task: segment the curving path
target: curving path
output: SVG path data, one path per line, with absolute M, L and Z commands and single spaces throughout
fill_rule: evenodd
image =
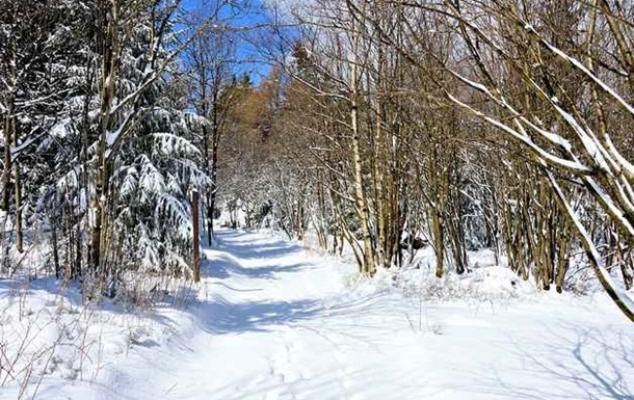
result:
M 546 296 L 532 301 L 495 306 L 491 304 L 453 303 L 430 305 L 403 297 L 397 290 L 378 290 L 374 284 L 363 283 L 351 289 L 345 284 L 353 275 L 354 268 L 334 259 L 308 253 L 299 246 L 265 234 L 220 231 L 218 248 L 205 250 L 204 278 L 196 305 L 185 311 L 164 313 L 165 326 L 174 326 L 178 333 L 161 345 L 135 347 L 120 364 L 108 366 L 104 382 L 96 385 L 102 399 L 314 399 L 318 400 L 337 399 L 634 399 L 634 332 L 609 305 L 584 302 L 573 303 Z

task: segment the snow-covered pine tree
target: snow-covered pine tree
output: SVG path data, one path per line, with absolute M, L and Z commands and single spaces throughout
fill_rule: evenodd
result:
M 209 179 L 199 167 L 201 152 L 191 144 L 195 132 L 205 122 L 182 109 L 179 102 L 168 96 L 169 83 L 177 73 L 175 58 L 188 42 L 173 30 L 173 17 L 178 8 L 178 1 L 120 1 L 101 5 L 101 30 L 97 30 L 97 49 L 98 109 L 93 113 L 96 133 L 89 147 L 88 171 L 90 244 L 89 264 L 98 288 L 114 296 L 118 281 L 124 279 L 126 273 L 135 270 L 177 270 L 182 274 L 186 272 L 191 238 L 191 216 L 188 198 L 189 188 L 209 186 Z
M 65 172 L 63 166 L 73 158 L 71 129 L 81 107 L 77 103 L 83 66 L 86 60 L 81 49 L 84 42 L 75 34 L 87 20 L 87 10 L 80 3 L 64 0 L 28 1 L 21 2 L 2 1 L 0 5 L 2 9 L 0 36 L 0 109 L 3 121 L 2 128 L 3 132 L 2 205 L 6 212 L 14 216 L 12 225 L 16 250 L 20 252 L 25 249 L 23 232 L 24 226 L 41 226 L 45 216 L 56 178 Z M 42 239 L 36 232 L 31 232 L 31 241 Z
M 191 243 L 189 190 L 207 188 L 211 182 L 202 168 L 202 153 L 191 143 L 199 141 L 203 126 L 208 123 L 186 109 L 186 93 L 179 88 L 177 56 L 197 33 L 195 28 L 179 32 L 173 27 L 180 1 L 123 0 L 108 2 L 93 0 L 29 0 L 19 4 L 4 0 L 0 34 L 2 44 L 1 78 L 2 148 L 4 155 L 2 174 L 3 205 L 7 216 L 15 216 L 11 225 L 20 228 L 23 210 L 28 210 L 29 246 L 35 241 L 46 244 L 57 276 L 70 278 L 82 276 L 88 293 L 114 295 L 118 284 L 131 272 L 159 271 L 187 275 Z M 20 245 L 21 238 L 4 242 L 6 250 L 12 242 Z

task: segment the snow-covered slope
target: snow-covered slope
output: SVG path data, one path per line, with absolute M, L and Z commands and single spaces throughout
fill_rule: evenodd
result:
M 94 374 L 49 374 L 38 387 L 37 398 L 50 399 L 375 399 L 629 399 L 634 397 L 634 329 L 604 295 L 582 297 L 535 292 L 506 280 L 505 271 L 498 268 L 478 272 L 466 287 L 479 295 L 474 299 L 427 301 L 427 294 L 396 284 L 387 272 L 371 282 L 355 280 L 354 267 L 334 258 L 318 255 L 270 234 L 220 231 L 218 247 L 205 250 L 204 279 L 194 295 L 198 300 L 185 309 L 159 308 L 153 316 L 137 316 L 137 325 L 112 324 L 123 316 L 113 311 L 100 311 L 97 321 L 108 320 L 106 334 L 101 336 L 103 360 Z M 19 390 L 15 385 L 0 391 L 0 399 L 14 398 Z M 0 292 L 0 303 L 7 303 L 8 291 Z

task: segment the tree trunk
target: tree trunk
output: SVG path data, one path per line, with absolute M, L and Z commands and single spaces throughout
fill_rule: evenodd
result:
M 16 235 L 16 250 L 21 253 L 23 250 L 23 241 L 22 218 L 22 192 L 21 183 L 20 166 L 17 160 L 13 160 L 12 165 L 14 173 L 14 196 L 15 214 L 14 227 Z M 12 136 L 12 140 L 11 144 L 16 149 L 18 145 L 18 134 L 16 124 L 16 120 L 14 116 L 10 116 L 10 125 Z
M 435 273 L 438 278 L 442 277 L 444 273 L 444 246 L 443 223 L 443 219 L 440 210 L 432 210 L 432 227 L 434 242 L 434 247 L 436 258 L 436 271 Z
M 377 264 L 388 269 L 389 265 L 386 252 L 387 248 L 387 224 L 388 224 L 385 206 L 385 198 L 384 175 L 383 170 L 387 164 L 385 154 L 386 149 L 382 124 L 383 114 L 381 91 L 381 80 L 383 57 L 382 47 L 379 43 L 378 49 L 377 72 L 376 84 L 377 88 L 376 103 L 376 125 L 374 141 L 374 153 L 373 164 L 374 168 L 375 192 L 376 226 L 377 241 L 376 250 Z
M 352 87 L 351 102 L 351 122 L 352 132 L 351 145 L 354 179 L 353 183 L 355 196 L 356 210 L 359 218 L 364 248 L 363 261 L 361 268 L 361 272 L 367 275 L 371 276 L 375 273 L 374 254 L 369 226 L 369 211 L 363 185 L 362 166 L 359 141 L 360 137 L 358 123 L 358 104 L 357 81 L 357 67 L 355 63 L 351 63 L 351 83 Z
M 58 248 L 58 243 L 56 221 L 51 224 L 52 233 L 51 231 L 52 241 L 53 259 L 54 263 L 54 267 L 55 275 L 56 279 L 60 279 L 60 268 Z
M 212 196 L 213 186 L 212 186 L 206 195 L 206 205 L 205 216 L 207 228 L 207 236 L 208 242 L 211 246 L 213 235 L 213 209 L 211 197 Z M 203 125 L 203 146 L 205 161 L 206 172 L 209 176 L 211 175 L 209 165 L 211 161 L 209 151 L 209 139 L 206 125 Z
M 10 197 L 10 173 L 12 169 L 11 162 L 11 148 L 12 138 L 11 129 L 12 107 L 10 107 L 8 112 L 4 117 L 4 144 L 5 142 L 3 158 L 2 183 L 2 208 L 5 212 L 9 213 Z
M 95 182 L 95 194 L 92 200 L 92 208 L 94 220 L 91 232 L 91 265 L 96 272 L 101 265 L 104 240 L 103 234 L 104 222 L 106 217 L 105 206 L 109 181 L 106 154 L 107 146 L 107 139 L 114 120 L 111 114 L 114 99 L 116 94 L 119 62 L 119 34 L 118 29 L 119 21 L 118 2 L 113 2 L 105 6 L 102 24 L 103 57 L 100 80 L 100 105 L 99 138 L 96 151 L 97 167 Z
M 192 226 L 193 230 L 192 251 L 192 259 L 193 279 L 196 283 L 200 282 L 200 245 L 199 241 L 200 237 L 199 218 L 199 194 L 197 190 L 193 190 L 192 195 Z

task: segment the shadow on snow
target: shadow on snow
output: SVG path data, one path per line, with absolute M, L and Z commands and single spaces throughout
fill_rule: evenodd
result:
M 249 240 L 245 240 L 245 234 L 237 231 L 220 231 L 218 235 L 218 248 L 229 254 L 214 254 L 213 259 L 203 261 L 202 269 L 206 277 L 212 278 L 212 284 L 237 292 L 257 292 L 261 289 L 245 289 L 237 288 L 224 281 L 233 276 L 239 276 L 255 279 L 277 279 L 276 274 L 297 272 L 309 268 L 315 268 L 310 264 L 301 262 L 281 265 L 275 261 L 283 258 L 287 259 L 294 254 L 300 254 L 303 250 L 301 246 L 281 240 L 261 240 L 247 236 Z M 287 324 L 315 317 L 323 307 L 319 302 L 312 300 L 282 301 L 247 301 L 234 303 L 217 294 L 212 299 L 198 304 L 190 309 L 204 329 L 214 334 L 240 333 L 269 330 L 271 326 Z M 245 267 L 238 261 L 257 260 L 263 261 L 252 267 Z

